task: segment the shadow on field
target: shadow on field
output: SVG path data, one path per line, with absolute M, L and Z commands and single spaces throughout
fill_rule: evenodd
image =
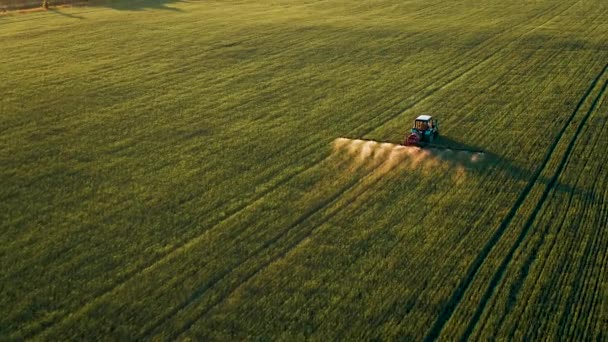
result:
M 498 170 L 506 173 L 515 179 L 529 181 L 531 176 L 537 170 L 528 170 L 517 166 L 509 160 L 500 156 L 493 152 L 474 145 L 464 143 L 445 136 L 439 136 L 435 141 L 436 144 L 457 149 L 465 150 L 473 152 L 483 152 L 484 156 L 484 161 L 482 165 L 488 166 L 496 166 Z M 587 198 L 593 195 L 587 191 L 581 190 L 570 185 L 558 182 L 553 186 L 557 191 L 565 193 L 571 193 L 579 195 Z M 548 185 L 551 180 L 545 176 L 539 176 L 538 182 Z M 484 167 L 479 167 L 472 169 L 480 172 L 484 172 Z
M 84 17 L 78 15 L 63 11 L 60 11 L 54 8 L 50 8 L 48 11 L 55 14 L 66 17 L 74 19 L 84 19 Z
M 179 3 L 188 2 L 188 1 L 181 0 L 127 0 L 129 1 L 121 0 L 97 0 L 93 1 L 89 1 L 87 5 L 91 7 L 104 7 L 111 8 L 116 10 L 135 11 L 146 10 L 150 9 L 161 10 L 166 10 L 178 12 L 182 12 L 182 10 L 178 8 L 167 6 L 172 4 Z
M 181 9 L 169 6 L 170 4 L 189 2 L 185 0 L 49 0 L 49 11 L 72 18 L 79 19 L 84 18 L 58 10 L 69 8 L 109 8 L 117 10 L 136 11 L 152 9 L 159 10 L 166 10 L 178 12 L 182 12 Z M 0 0 L 0 14 L 25 13 L 31 12 L 44 11 L 42 7 L 42 0 Z M 1 14 L 0 19 L 4 16 Z

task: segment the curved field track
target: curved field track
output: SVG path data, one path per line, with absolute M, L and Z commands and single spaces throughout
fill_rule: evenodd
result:
M 497 0 L 253 1 L 162 1 L 140 0 L 0 16 L 0 250 L 0 340 L 160 339 L 231 340 L 264 339 L 370 340 L 607 339 L 608 161 L 608 5 L 599 0 Z M 439 119 L 441 134 L 436 143 L 454 149 L 421 149 L 399 145 L 418 114 L 431 114 Z

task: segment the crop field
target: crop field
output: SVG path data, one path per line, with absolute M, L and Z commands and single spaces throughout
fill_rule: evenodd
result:
M 564 339 L 607 340 L 608 334 L 608 2 L 601 0 L 370 0 L 149 1 L 139 0 L 0 15 L 0 300 L 0 340 L 120 340 L 181 339 L 206 340 L 413 340 Z M 418 114 L 431 114 L 440 121 L 439 143 L 455 149 L 405 147 L 400 144 Z

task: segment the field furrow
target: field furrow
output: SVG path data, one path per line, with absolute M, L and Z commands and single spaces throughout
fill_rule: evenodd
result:
M 517 261 L 511 262 L 518 266 L 509 265 L 510 269 L 517 266 L 519 277 L 505 277 L 493 295 L 493 300 L 507 301 L 499 306 L 495 303 L 491 306 L 495 309 L 504 307 L 502 315 L 484 313 L 487 319 L 493 318 L 492 327 L 486 325 L 475 328 L 479 333 L 490 334 L 496 329 L 501 329 L 500 337 L 506 333 L 505 329 L 514 317 L 517 323 L 526 322 L 516 310 L 523 304 L 527 307 L 533 303 L 551 302 L 554 309 L 559 302 L 545 297 L 553 293 L 548 289 L 565 288 L 561 275 L 573 275 L 568 282 L 589 279 L 591 275 L 584 276 L 568 268 L 579 265 L 579 272 L 584 272 L 583 265 L 594 264 L 590 260 L 595 254 L 591 250 L 599 246 L 603 230 L 595 229 L 592 234 L 585 236 L 584 230 L 566 240 L 560 251 L 554 250 L 558 237 L 576 227 L 584 228 L 591 221 L 590 227 L 603 227 L 606 221 L 598 220 L 598 213 L 591 210 L 597 202 L 593 200 L 597 188 L 604 188 L 604 173 L 603 163 L 596 164 L 586 156 L 594 155 L 598 148 L 604 148 L 604 124 L 597 127 L 588 124 L 577 136 L 585 137 L 585 144 L 570 144 L 577 152 L 565 166 L 563 172 L 568 177 L 574 176 L 574 187 L 588 189 L 587 193 L 578 193 L 560 194 L 553 189 L 552 194 L 537 216 L 534 225 L 541 228 L 528 239 L 530 243 L 538 241 L 534 246 L 521 245 L 520 249 L 526 253 L 515 258 L 520 259 L 526 258 L 526 262 Z M 557 336 L 565 336 L 566 321 L 570 319 L 568 300 L 561 306 L 564 311 L 560 316 L 563 321 L 559 332 L 552 332 Z M 531 303 L 535 293 L 530 291 L 530 287 L 545 290 L 544 299 L 536 299 Z M 570 300 L 587 298 L 584 291 L 570 291 L 569 296 Z M 567 254 L 577 250 L 588 250 L 581 255 L 581 260 L 575 261 Z M 597 122 L 599 110 L 593 106 L 590 110 L 592 120 Z M 550 272 L 548 276 L 551 280 L 548 288 L 543 284 L 545 271 Z M 587 184 L 586 172 L 597 174 L 600 178 L 590 178 L 591 184 Z M 598 105 L 605 95 L 605 85 L 596 100 Z M 549 267 L 556 264 L 567 267 L 558 272 Z M 551 257 L 554 252 L 563 260 L 556 263 Z M 516 330 L 511 329 L 508 337 L 514 339 Z M 530 332 L 548 329 L 549 328 L 531 328 Z M 585 169 L 584 174 L 576 171 L 581 167 Z M 574 222 L 565 219 L 571 217 L 577 218 Z M 529 297 L 521 297 L 526 293 L 530 293 Z M 569 179 L 563 182 L 570 183 Z M 545 312 L 550 312 L 545 307 Z
M 434 340 L 439 336 L 445 324 L 449 321 L 454 310 L 471 284 L 479 269 L 505 232 L 521 206 L 525 204 L 529 194 L 538 182 L 540 176 L 551 159 L 556 148 L 570 124 L 593 91 L 604 77 L 608 68 L 608 63 L 600 72 L 593 81 L 558 134 L 537 170 L 509 211 L 490 240 L 485 244 L 477 258 L 473 263 L 464 280 L 454 293 L 446 307 L 425 339 Z M 486 304 L 503 275 L 505 270 L 517 249 L 527 234 L 536 216 L 559 177 L 582 129 L 586 121 L 595 108 L 597 102 L 602 96 L 606 88 L 605 82 L 586 115 L 582 117 L 577 129 L 569 143 L 567 148 L 556 171 L 547 184 L 531 215 L 527 220 L 521 232 L 505 258 L 492 278 L 485 293 L 482 297 L 480 304 L 474 314 L 469 325 L 462 338 L 467 339 L 475 326 Z

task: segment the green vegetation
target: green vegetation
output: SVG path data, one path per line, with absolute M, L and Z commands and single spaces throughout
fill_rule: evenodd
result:
M 111 339 L 192 338 L 199 340 L 259 338 L 284 339 L 360 339 L 558 338 L 603 339 L 608 330 L 607 303 L 608 139 L 607 118 L 608 7 L 601 0 L 340 1 L 265 1 L 135 2 L 125 7 L 85 7 L 0 17 L 0 237 L 0 340 L 31 338 L 57 340 L 104 336 Z M 485 151 L 480 160 L 466 152 L 422 151 L 354 140 L 366 139 L 397 144 L 419 113 L 434 114 L 441 122 L 442 143 Z

